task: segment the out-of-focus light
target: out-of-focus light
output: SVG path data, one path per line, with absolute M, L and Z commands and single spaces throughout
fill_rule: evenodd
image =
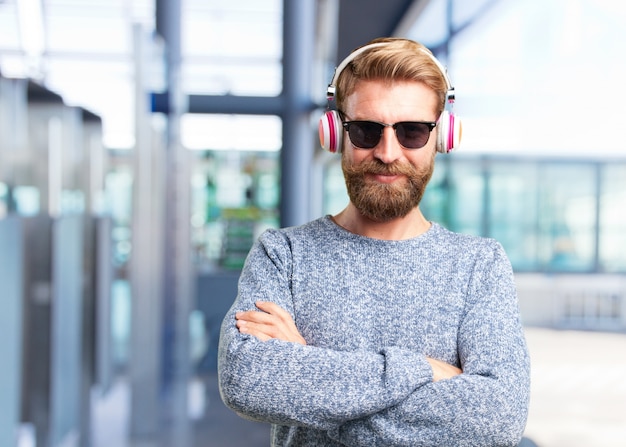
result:
M 42 0 L 17 0 L 19 29 L 22 47 L 27 57 L 37 69 L 45 50 L 45 26 L 43 14 Z

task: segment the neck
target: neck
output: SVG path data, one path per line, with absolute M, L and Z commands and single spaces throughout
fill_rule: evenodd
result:
M 430 228 L 431 224 L 423 215 L 418 207 L 414 208 L 410 213 L 403 217 L 396 218 L 385 222 L 380 222 L 372 220 L 364 216 L 351 203 L 342 211 L 333 217 L 334 222 L 349 231 L 356 234 L 367 237 L 384 240 L 402 240 L 416 237 L 424 233 Z

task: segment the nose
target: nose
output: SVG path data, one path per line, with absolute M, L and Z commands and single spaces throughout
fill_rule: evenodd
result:
M 384 128 L 380 141 L 374 149 L 374 157 L 387 164 L 394 162 L 402 156 L 402 148 L 397 139 L 394 129 L 390 126 Z

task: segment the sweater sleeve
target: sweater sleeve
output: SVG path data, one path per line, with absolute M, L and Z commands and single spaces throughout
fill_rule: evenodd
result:
M 378 352 L 360 351 L 348 352 L 275 340 L 262 342 L 254 337 L 238 333 L 234 316 L 237 311 L 255 309 L 254 303 L 259 300 L 275 302 L 294 316 L 294 308 L 290 290 L 291 258 L 288 240 L 280 240 L 280 233 L 264 234 L 251 250 L 240 278 L 237 298 L 222 323 L 218 359 L 218 377 L 221 396 L 225 404 L 240 415 L 254 420 L 284 425 L 297 425 L 328 431 L 349 420 L 362 418 L 401 403 L 417 388 L 432 380 L 432 370 L 423 355 L 396 347 L 385 348 Z
M 459 362 L 464 373 L 451 379 L 430 383 L 415 390 L 409 397 L 398 404 L 375 414 L 345 423 L 328 434 L 333 438 L 346 445 L 440 446 L 444 445 L 467 446 L 517 446 L 523 434 L 527 418 L 530 382 L 530 362 L 519 314 L 512 270 L 502 247 L 496 243 L 492 251 L 480 255 L 475 264 L 468 293 L 465 315 L 458 333 Z

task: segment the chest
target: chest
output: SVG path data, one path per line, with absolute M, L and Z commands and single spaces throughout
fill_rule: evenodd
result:
M 294 281 L 292 292 L 297 324 L 303 336 L 313 345 L 342 350 L 364 349 L 377 351 L 384 347 L 397 346 L 415 350 L 430 355 L 456 354 L 457 334 L 464 310 L 464 292 L 459 282 L 449 279 L 441 278 L 416 269 L 405 270 L 402 274 L 377 269 L 353 267 L 340 271 L 326 270 L 323 275 L 315 274 L 304 275 L 300 280 Z

